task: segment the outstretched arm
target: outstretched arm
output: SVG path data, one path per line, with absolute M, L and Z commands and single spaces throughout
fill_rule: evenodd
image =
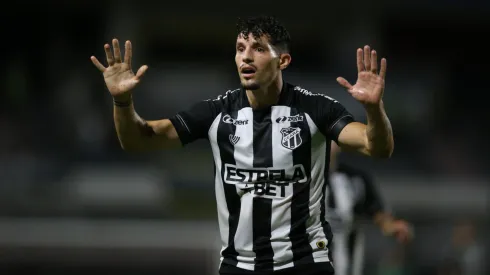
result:
M 142 118 L 136 113 L 132 101 L 128 107 L 120 107 L 115 104 L 114 107 L 114 121 L 116 130 L 121 147 L 125 150 L 130 151 L 148 151 L 160 149 L 177 148 L 181 146 L 180 140 L 176 130 L 170 120 L 166 119 L 151 121 L 147 121 Z
M 407 243 L 413 239 L 413 231 L 409 223 L 404 220 L 395 218 L 390 214 L 381 211 L 375 214 L 373 222 L 380 228 L 384 235 L 389 236 L 395 237 L 398 242 L 403 243 Z
M 394 146 L 393 133 L 390 121 L 385 111 L 382 99 L 384 93 L 386 69 L 386 59 L 381 59 L 380 69 L 378 74 L 377 54 L 375 50 L 370 51 L 370 47 L 365 45 L 364 49 L 357 49 L 357 58 L 358 78 L 356 84 L 352 85 L 345 79 L 340 77 L 336 80 L 357 100 L 362 103 L 366 111 L 367 117 L 367 125 L 362 123 L 356 122 L 347 124 L 340 133 L 338 139 L 338 143 L 341 148 L 346 151 L 355 151 L 370 156 L 387 158 L 393 153 Z
M 359 169 L 349 168 L 356 177 L 360 177 L 362 179 L 363 187 L 359 190 L 363 190 L 361 198 L 354 208 L 356 213 L 370 218 L 373 222 L 376 225 L 380 228 L 384 235 L 394 237 L 401 243 L 406 243 L 413 238 L 413 230 L 411 225 L 404 220 L 396 218 L 388 209 L 379 188 L 376 184 L 372 175 Z M 345 165 L 342 165 L 343 169 L 347 169 Z

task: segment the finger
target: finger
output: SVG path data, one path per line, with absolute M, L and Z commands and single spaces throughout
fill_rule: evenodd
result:
M 384 79 L 385 79 L 387 66 L 387 61 L 384 57 L 383 59 L 382 57 L 381 62 L 379 75 Z
M 104 72 L 106 69 L 97 59 L 96 57 L 92 56 L 91 55 L 91 60 L 96 67 L 102 72 Z
M 339 84 L 345 88 L 349 90 L 351 90 L 353 87 L 346 79 L 342 77 L 339 77 L 336 79 Z
M 370 56 L 371 64 L 371 72 L 375 73 L 376 75 L 377 71 L 377 54 L 375 50 L 372 50 L 371 53 L 371 58 Z
M 121 63 L 122 62 L 121 57 L 121 53 L 119 43 L 117 39 L 113 39 L 112 41 L 114 53 L 115 62 L 117 63 Z
M 109 66 L 115 65 L 114 64 L 114 58 L 111 51 L 110 46 L 109 44 L 105 44 L 104 47 L 105 52 L 106 54 L 106 58 Z
M 371 66 L 370 59 L 370 48 L 367 44 L 364 48 L 364 66 L 366 71 L 369 71 Z
M 364 70 L 363 57 L 363 51 L 360 47 L 358 50 L 357 48 L 357 65 L 358 73 L 362 72 Z
M 128 39 L 125 44 L 125 52 L 124 63 L 128 64 L 129 67 L 131 67 L 132 48 L 132 47 L 131 43 Z
M 138 80 L 142 77 L 148 68 L 148 66 L 144 65 L 140 67 L 137 72 L 135 78 Z

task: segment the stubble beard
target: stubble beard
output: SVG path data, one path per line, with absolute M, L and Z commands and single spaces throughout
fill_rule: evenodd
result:
M 254 81 L 250 83 L 242 82 L 242 87 L 246 90 L 257 90 L 261 88 L 261 86 L 258 82 Z

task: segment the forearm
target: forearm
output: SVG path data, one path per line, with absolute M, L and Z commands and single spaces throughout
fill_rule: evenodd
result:
M 367 117 L 367 122 L 366 133 L 369 151 L 371 156 L 386 157 L 390 157 L 393 151 L 394 147 L 393 133 L 390 121 L 385 112 L 383 101 L 378 105 L 366 107 Z
M 122 148 L 129 151 L 140 150 L 144 143 L 144 139 L 150 137 L 152 134 L 153 130 L 136 112 L 132 101 L 129 97 L 125 99 L 116 99 L 117 101 L 127 103 L 125 102 L 129 102 L 129 106 L 118 106 L 115 103 L 113 113 L 115 126 L 118 137 L 120 143 Z
M 381 230 L 384 234 L 391 234 L 391 230 L 394 219 L 394 218 L 391 214 L 383 212 L 378 212 L 374 217 L 374 222 Z

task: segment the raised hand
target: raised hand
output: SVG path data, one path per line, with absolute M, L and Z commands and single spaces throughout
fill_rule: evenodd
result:
M 366 106 L 375 105 L 380 103 L 384 92 L 386 71 L 387 63 L 385 58 L 381 59 L 380 69 L 378 75 L 378 69 L 377 54 L 375 50 L 371 51 L 370 47 L 366 45 L 363 49 L 357 49 L 357 60 L 358 78 L 355 85 L 351 85 L 344 77 L 337 77 L 337 82 L 341 85 L 346 88 L 349 93 L 357 100 Z
M 93 63 L 103 74 L 105 82 L 110 93 L 115 98 L 123 98 L 129 96 L 131 91 L 139 82 L 148 67 L 144 65 L 140 67 L 135 75 L 132 70 L 131 66 L 132 50 L 132 46 L 130 41 L 126 41 L 125 46 L 124 62 L 121 58 L 121 52 L 117 38 L 112 40 L 114 55 L 112 52 L 109 44 L 104 45 L 108 67 L 104 67 L 94 56 L 90 56 Z

